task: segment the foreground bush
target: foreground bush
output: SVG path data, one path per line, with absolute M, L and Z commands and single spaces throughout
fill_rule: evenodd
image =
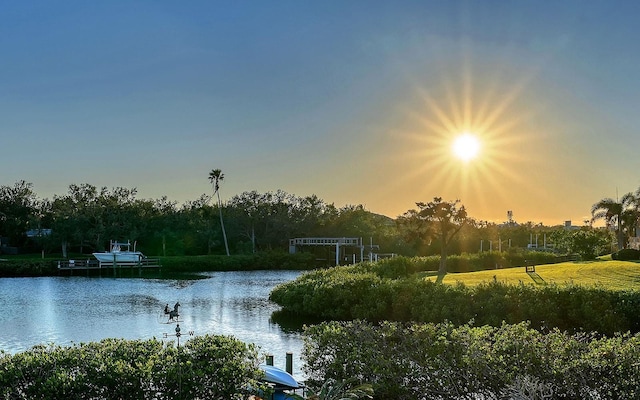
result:
M 222 336 L 203 336 L 193 338 L 179 348 L 168 346 L 157 340 L 135 341 L 109 339 L 94 343 L 75 345 L 71 347 L 49 346 L 37 346 L 27 351 L 14 355 L 0 354 L 0 398 L 7 399 L 174 399 L 242 399 L 246 397 L 246 387 L 258 387 L 257 380 L 261 375 L 256 349 L 233 338 Z
M 305 331 L 304 368 L 310 386 L 318 386 L 329 379 L 344 380 L 356 378 L 360 383 L 372 383 L 376 399 L 433 399 L 524 398 L 609 399 L 637 399 L 640 395 L 640 335 L 618 335 L 609 339 L 580 333 L 572 335 L 553 330 L 546 334 L 532 329 L 526 324 L 476 327 L 465 325 L 456 328 L 452 323 L 403 325 L 396 323 L 385 323 L 374 325 L 359 321 L 339 323 L 334 322 L 313 326 Z

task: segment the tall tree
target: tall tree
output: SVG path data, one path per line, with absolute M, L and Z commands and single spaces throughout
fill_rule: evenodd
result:
M 183 234 L 183 239 L 187 245 L 185 249 L 188 254 L 201 254 L 202 249 L 206 248 L 206 254 L 212 254 L 213 247 L 219 244 L 218 239 L 220 236 L 221 228 L 219 223 L 214 221 L 217 207 L 210 205 L 211 197 L 204 194 L 196 200 L 186 202 L 182 206 L 180 212 L 180 217 L 185 225 L 186 229 Z
M 150 223 L 153 233 L 152 235 L 161 239 L 161 254 L 166 257 L 167 253 L 167 238 L 171 239 L 170 251 L 176 251 L 177 232 L 178 232 L 180 224 L 175 201 L 169 201 L 167 197 L 164 196 L 160 199 L 154 201 L 152 215 Z
M 266 201 L 266 195 L 259 194 L 256 190 L 249 192 L 244 192 L 238 195 L 232 197 L 228 204 L 234 214 L 235 219 L 241 230 L 241 235 L 249 239 L 251 243 L 251 249 L 252 253 L 256 253 L 256 225 L 259 223 L 264 223 L 266 213 L 265 209 Z
M 421 202 L 415 203 L 420 210 L 410 210 L 398 218 L 398 223 L 410 236 L 417 237 L 425 241 L 430 241 L 436 238 L 440 243 L 440 260 L 438 274 L 443 275 L 447 273 L 446 264 L 449 244 L 454 237 L 470 220 L 463 205 L 459 205 L 460 201 L 458 200 L 448 202 L 444 201 L 439 197 L 435 197 L 432 202 L 426 203 Z
M 63 258 L 67 258 L 68 256 L 67 252 L 69 244 L 74 236 L 76 228 L 75 225 L 79 223 L 77 214 L 71 196 L 54 196 L 51 206 L 52 233 L 54 240 L 57 240 L 60 244 Z
M 220 182 L 224 180 L 224 175 L 220 169 L 213 169 L 209 174 L 209 180 L 214 190 L 214 195 L 217 195 L 220 222 L 227 256 L 230 255 L 224 223 L 222 213 L 222 208 L 219 191 L 219 186 Z
M 579 254 L 582 260 L 591 260 L 609 250 L 614 239 L 614 235 L 610 230 L 603 228 L 594 228 L 589 226 L 585 226 L 577 230 L 569 230 L 562 227 L 553 231 L 549 236 L 554 244 L 554 250 L 561 252 L 565 252 L 568 254 Z

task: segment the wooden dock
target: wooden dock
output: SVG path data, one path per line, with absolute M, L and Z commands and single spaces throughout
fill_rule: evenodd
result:
M 137 268 L 142 269 L 157 268 L 157 269 L 161 268 L 160 259 L 144 258 L 140 260 L 132 262 L 121 261 L 113 262 L 101 262 L 96 259 L 86 259 L 64 260 L 57 261 L 57 267 L 59 271 L 91 270 L 122 269 L 135 269 Z

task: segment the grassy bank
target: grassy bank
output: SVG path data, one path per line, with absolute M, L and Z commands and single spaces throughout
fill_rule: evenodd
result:
M 461 283 L 467 286 L 475 286 L 482 283 L 496 281 L 507 284 L 529 284 L 542 285 L 546 284 L 567 285 L 594 286 L 610 290 L 627 290 L 640 291 L 640 262 L 605 260 L 601 260 L 581 262 L 569 262 L 535 266 L 535 273 L 527 273 L 523 267 L 462 273 L 455 273 L 447 274 L 442 281 L 447 284 Z M 425 274 L 426 278 L 435 281 L 437 276 Z

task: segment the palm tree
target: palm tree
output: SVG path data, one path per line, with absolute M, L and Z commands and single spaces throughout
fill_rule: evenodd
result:
M 592 217 L 591 222 L 600 219 L 604 220 L 607 226 L 615 226 L 618 244 L 618 249 L 624 248 L 625 238 L 624 227 L 629 232 L 632 227 L 634 218 L 632 214 L 635 214 L 632 207 L 636 204 L 636 198 L 632 193 L 628 193 L 623 196 L 621 200 L 614 200 L 610 198 L 605 198 L 594 204 L 591 210 Z
M 620 216 L 621 223 L 621 227 L 623 234 L 622 236 L 624 241 L 623 244 L 626 249 L 630 237 L 635 235 L 636 225 L 637 227 L 639 207 L 638 204 L 639 199 L 634 193 L 627 193 L 620 199 L 623 206 L 623 210 Z
M 224 175 L 220 169 L 213 169 L 209 174 L 208 178 L 212 185 L 214 190 L 214 195 L 218 194 L 217 195 L 219 214 L 223 237 L 227 256 L 230 255 L 222 214 L 222 209 L 220 197 L 219 192 L 219 186 L 220 182 L 224 179 Z

